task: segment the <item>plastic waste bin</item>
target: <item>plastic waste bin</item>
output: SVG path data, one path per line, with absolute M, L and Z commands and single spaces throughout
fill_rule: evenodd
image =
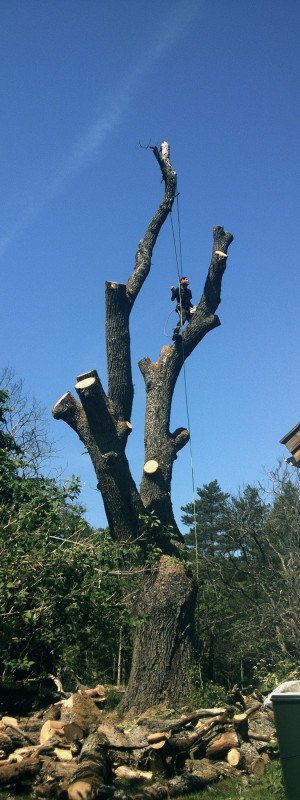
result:
M 299 800 L 300 796 L 300 693 L 273 693 L 272 698 L 280 755 L 284 784 L 288 800 Z

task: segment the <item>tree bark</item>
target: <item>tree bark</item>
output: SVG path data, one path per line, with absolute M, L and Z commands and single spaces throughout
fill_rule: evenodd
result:
M 0 786 L 17 785 L 26 779 L 36 775 L 41 768 L 42 762 L 38 757 L 34 756 L 25 759 L 19 763 L 0 763 Z
M 137 625 L 130 678 L 124 701 L 121 705 L 124 710 L 134 707 L 138 710 L 143 710 L 161 701 L 183 704 L 190 693 L 190 689 L 194 628 L 193 624 L 196 596 L 196 588 L 194 580 L 180 560 L 162 555 L 156 577 L 145 588 L 139 611 L 142 620 Z
M 83 800 L 88 800 L 92 796 L 97 796 L 97 792 L 104 786 L 110 785 L 112 781 L 112 769 L 110 759 L 106 750 L 102 747 L 105 737 L 101 734 L 93 733 L 85 740 L 80 754 L 78 766 L 73 775 L 68 790 L 68 796 L 69 800 L 76 800 L 80 798 Z

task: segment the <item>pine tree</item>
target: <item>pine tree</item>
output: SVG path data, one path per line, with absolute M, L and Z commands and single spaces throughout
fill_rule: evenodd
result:
M 195 510 L 196 532 L 194 522 L 194 505 L 192 501 L 180 509 L 184 512 L 181 519 L 184 525 L 189 526 L 190 530 L 185 537 L 185 541 L 193 555 L 195 548 L 195 533 L 197 536 L 198 556 L 214 556 L 222 552 L 228 507 L 229 494 L 223 492 L 220 487 L 217 480 L 215 480 L 197 489 L 198 498 L 195 502 Z

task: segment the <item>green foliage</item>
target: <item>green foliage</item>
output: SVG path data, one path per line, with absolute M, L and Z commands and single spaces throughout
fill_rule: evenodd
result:
M 182 520 L 183 524 L 189 527 L 190 531 L 185 537 L 186 544 L 190 547 L 193 555 L 195 547 L 195 534 L 197 537 L 197 547 L 199 557 L 206 556 L 212 556 L 222 550 L 227 506 L 229 495 L 222 492 L 216 480 L 197 489 L 198 498 L 195 502 L 195 510 L 193 503 L 189 503 L 182 508 L 183 513 Z M 195 530 L 195 520 L 196 522 L 196 533 Z
M 282 659 L 278 658 L 275 669 L 273 663 L 269 663 L 266 659 L 262 658 L 253 668 L 253 676 L 255 685 L 259 686 L 260 690 L 263 692 L 268 693 L 278 684 L 289 679 L 298 679 L 300 674 L 300 669 L 295 669 L 295 665 L 293 661 L 289 659 Z
M 9 402 L 7 392 L 0 390 L 0 616 L 1 623 L 0 666 L 3 681 L 60 672 L 66 689 L 76 681 L 91 683 L 102 678 L 112 680 L 120 627 L 123 628 L 124 655 L 130 650 L 129 618 L 118 573 L 122 564 L 129 573 L 136 560 L 135 550 L 121 545 L 117 549 L 113 546 L 108 531 L 93 530 L 84 520 L 81 507 L 75 503 L 80 489 L 78 479 L 74 477 L 63 485 L 37 472 L 37 460 L 33 472 L 30 448 L 21 446 L 8 430 L 7 421 Z
M 192 676 L 192 681 L 194 689 L 192 699 L 193 705 L 198 708 L 207 708 L 220 707 L 227 703 L 226 692 L 223 686 L 208 680 L 203 686 L 199 681 L 199 677 L 196 670 L 194 670 Z
M 300 662 L 300 491 L 299 474 L 278 470 L 271 477 L 271 485 L 266 494 L 256 487 L 247 486 L 238 496 L 229 498 L 221 492 L 216 481 L 198 491 L 199 501 L 199 535 L 203 534 L 203 546 L 199 543 L 200 558 L 198 563 L 199 585 L 196 624 L 198 643 L 197 666 L 202 681 L 212 680 L 230 687 L 235 683 L 259 685 L 264 691 L 290 676 Z M 207 531 L 212 531 L 209 547 Z M 192 564 L 195 555 L 191 552 Z

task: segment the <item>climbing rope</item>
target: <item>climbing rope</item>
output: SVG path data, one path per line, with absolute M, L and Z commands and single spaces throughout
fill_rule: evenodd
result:
M 192 482 L 193 502 L 193 522 L 195 545 L 195 551 L 196 573 L 197 580 L 199 580 L 199 570 L 198 547 L 197 530 L 196 507 L 196 498 L 195 481 L 193 457 L 192 444 L 192 433 L 191 429 L 189 407 L 187 385 L 186 367 L 185 362 L 183 342 L 181 338 L 184 385 L 187 422 L 188 428 L 190 435 L 189 441 L 190 461 Z M 181 231 L 179 207 L 179 195 L 178 192 L 176 196 L 177 216 L 179 248 L 179 258 L 178 253 L 172 215 L 172 211 L 170 212 L 170 216 L 175 256 L 178 277 L 180 312 L 180 321 L 182 327 L 183 318 L 182 299 L 180 289 L 180 280 L 183 274 L 182 242 Z

